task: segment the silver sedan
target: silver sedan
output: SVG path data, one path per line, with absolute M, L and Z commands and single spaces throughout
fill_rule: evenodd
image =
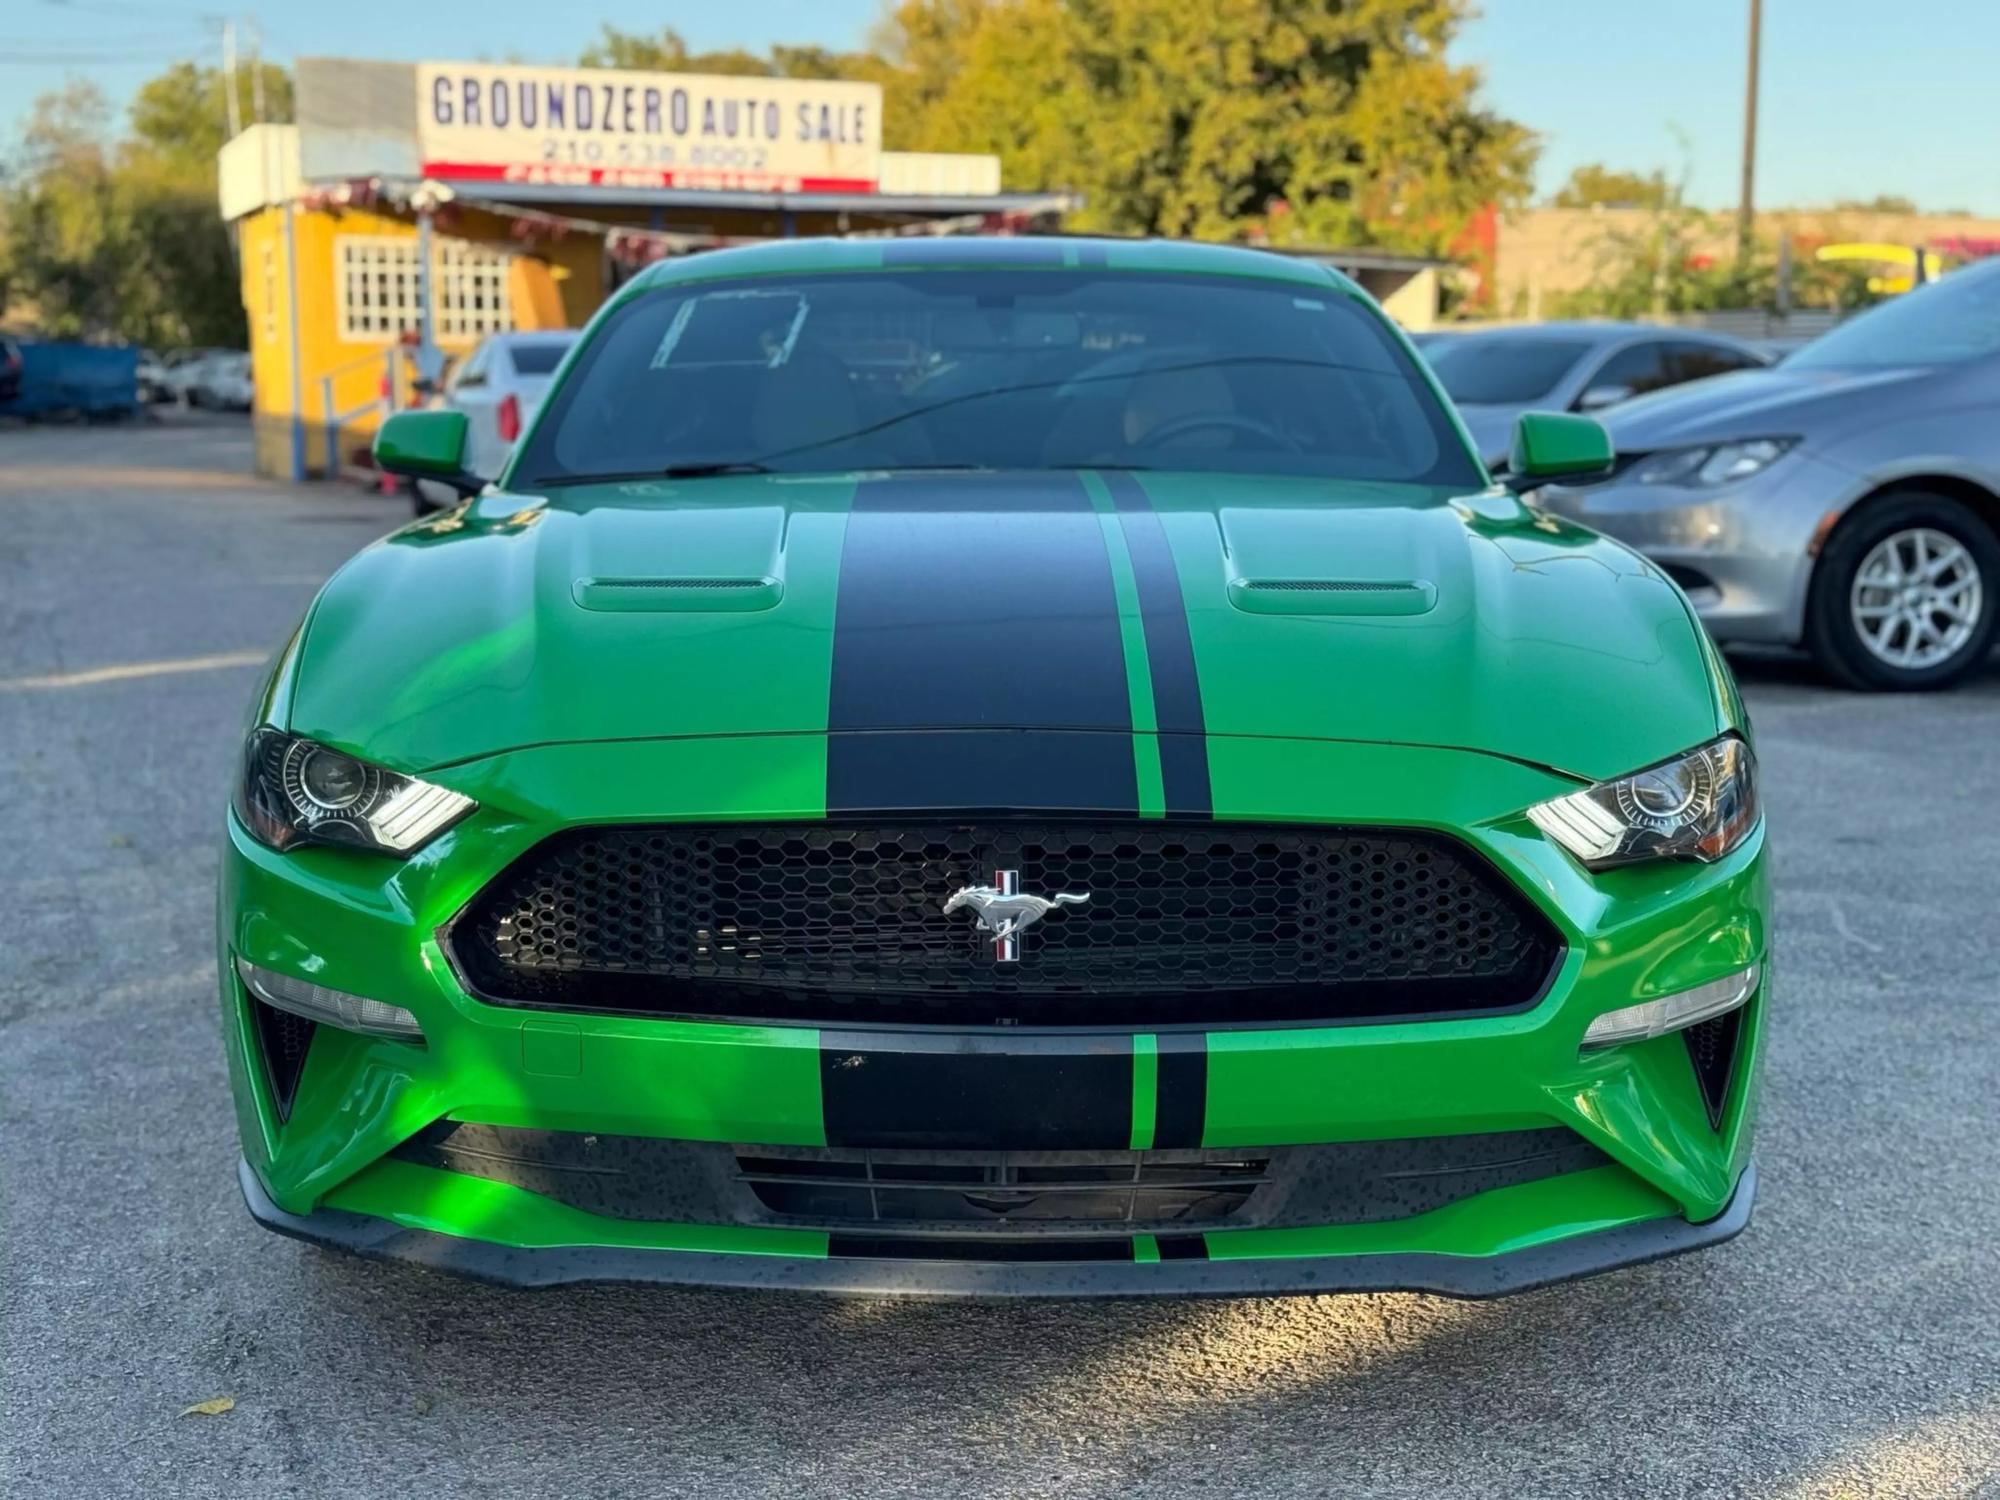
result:
M 1969 268 L 1854 318 L 1772 369 L 1730 375 L 1634 400 L 1602 414 L 1620 456 L 1607 479 L 1542 490 L 1538 502 L 1625 542 L 1659 562 L 1680 584 L 1718 641 L 1806 645 L 1830 674 L 1856 689 L 1923 689 L 1949 686 L 1980 665 L 1994 641 L 2000 586 L 2000 259 Z
M 1589 321 L 1562 322 L 1433 334 L 1422 343 L 1422 352 L 1456 406 L 1483 459 L 1490 465 L 1504 462 L 1517 418 L 1529 409 L 1593 412 L 1641 394 L 1770 363 L 1768 357 L 1741 341 L 1720 334 L 1645 324 Z

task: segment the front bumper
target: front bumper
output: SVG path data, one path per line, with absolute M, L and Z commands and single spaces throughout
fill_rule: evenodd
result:
M 1473 845 L 1549 914 L 1569 949 L 1547 992 L 1527 1011 L 1451 1020 L 1212 1030 L 1200 1038 L 1201 1070 L 1169 1100 L 1161 1039 L 1128 1031 L 968 1037 L 952 1056 L 987 1056 L 1003 1071 L 1030 1057 L 1044 1077 L 1112 1087 L 1129 1118 L 1176 1113 L 1191 1146 L 1246 1149 L 1564 1128 L 1604 1153 L 1609 1163 L 1380 1222 L 1209 1230 L 1173 1254 L 1141 1234 L 1090 1262 L 893 1258 L 838 1254 L 812 1225 L 620 1221 L 516 1187 L 398 1159 L 397 1149 L 439 1122 L 760 1146 L 831 1146 L 824 1070 L 856 1040 L 820 1029 L 540 1011 L 484 1004 L 465 992 L 436 934 L 503 867 L 556 829 L 581 820 L 739 817 L 747 821 L 824 816 L 771 790 L 811 780 L 783 760 L 815 746 L 768 739 L 549 747 L 432 774 L 480 801 L 479 811 L 407 863 L 327 848 L 273 854 L 233 825 L 224 854 L 220 920 L 223 1019 L 253 1213 L 275 1230 L 519 1283 L 627 1279 L 996 1295 L 1407 1288 L 1486 1296 L 1724 1240 L 1743 1226 L 1764 991 L 1746 1009 L 1726 1100 L 1712 1118 L 1680 1036 L 1583 1055 L 1581 1032 L 1601 1012 L 1701 983 L 1768 957 L 1762 832 L 1717 865 L 1641 867 L 1590 878 L 1532 827 L 1520 809 L 1574 784 L 1523 766 L 1462 752 L 1340 744 L 1223 745 L 1256 795 L 1216 799 L 1218 820 L 1375 823 L 1447 831 Z M 284 1117 L 279 1118 L 235 959 L 408 1008 L 423 1024 L 426 1046 L 320 1028 Z M 938 1050 L 939 1038 L 875 1032 L 879 1050 Z M 982 1077 L 973 1093 L 1009 1098 Z
M 522 1247 L 448 1234 L 338 1209 L 290 1214 L 273 1202 L 247 1161 L 239 1161 L 239 1183 L 250 1215 L 273 1232 L 368 1258 L 416 1264 L 486 1282 L 520 1288 L 603 1283 L 649 1283 L 938 1299 L 956 1297 L 1117 1297 L 1317 1294 L 1404 1291 L 1480 1300 L 1527 1291 L 1721 1244 L 1740 1234 L 1750 1223 L 1756 1186 L 1755 1164 L 1746 1167 L 1725 1209 L 1698 1225 L 1673 1216 L 1637 1221 L 1484 1255 L 1411 1251 L 1225 1259 L 1154 1259 L 1024 1262 L 754 1254 L 579 1245 Z

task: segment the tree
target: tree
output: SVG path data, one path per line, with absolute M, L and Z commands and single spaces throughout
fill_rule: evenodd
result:
M 1075 225 L 1121 232 L 1327 244 L 1369 243 L 1442 254 L 1481 206 L 1524 197 L 1535 148 L 1527 131 L 1481 105 L 1477 72 L 1449 64 L 1444 53 L 1468 11 L 1462 0 L 1215 0 L 902 0 L 876 40 L 899 77 L 898 108 L 887 111 L 894 143 L 905 148 L 998 153 L 1013 184 L 1080 190 L 1086 200 Z
M 656 37 L 624 32 L 607 24 L 602 27 L 599 38 L 580 54 L 581 66 L 739 76 L 875 81 L 891 88 L 896 81 L 892 70 L 880 57 L 868 52 L 840 52 L 820 46 L 775 44 L 765 57 L 740 49 L 703 53 L 690 52 L 683 37 L 673 28 L 664 28 Z
M 1444 53 L 1469 9 L 1464 0 L 1153 0 L 900 0 L 859 53 L 776 46 L 765 56 L 738 51 L 695 55 L 671 28 L 652 38 L 606 29 L 582 57 L 586 65 L 876 81 L 885 89 L 885 143 L 890 149 L 997 154 L 1014 185 L 1078 190 L 1086 200 L 1075 225 L 1123 232 L 1343 245 L 1360 242 L 1444 254 L 1480 207 L 1525 196 L 1535 148 L 1527 131 L 1481 105 L 1477 72 L 1447 63 Z
M 216 154 L 225 133 L 223 80 L 219 71 L 180 63 L 140 88 L 131 110 L 132 140 L 111 140 L 111 114 L 101 94 L 86 84 L 75 84 L 37 100 L 23 129 L 14 177 L 0 195 L 0 275 L 7 298 L 30 305 L 45 332 L 64 337 L 119 337 L 143 343 L 241 345 L 247 334 L 230 236 L 216 213 Z M 266 80 L 267 112 L 290 114 L 290 82 L 278 72 Z
M 227 77 L 221 69 L 183 61 L 139 87 L 130 107 L 130 122 L 135 139 L 165 155 L 198 162 L 211 168 L 227 137 L 228 103 Z M 284 124 L 294 118 L 291 76 L 276 64 L 260 64 L 264 79 L 264 120 Z M 255 85 L 250 65 L 238 69 L 237 88 L 240 119 L 247 124 L 254 121 Z
M 1561 208 L 1610 207 L 1659 209 L 1667 204 L 1673 191 L 1665 173 L 1657 169 L 1649 173 L 1614 170 L 1600 163 L 1579 165 L 1553 197 L 1553 206 Z
M 48 331 L 70 337 L 116 325 L 130 289 L 133 242 L 106 144 L 111 112 L 101 92 L 88 83 L 74 81 L 37 100 L 22 130 L 18 169 L 0 207 L 0 259 L 10 297 L 29 302 Z

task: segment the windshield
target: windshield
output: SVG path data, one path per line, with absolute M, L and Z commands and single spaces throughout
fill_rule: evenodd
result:
M 1469 485 L 1481 480 L 1419 370 L 1374 314 L 1338 290 L 1256 280 L 1086 271 L 990 269 L 763 278 L 662 288 L 625 302 L 593 335 L 513 469 L 517 486 L 719 470 L 794 472 L 935 468 L 1013 469 L 1119 467 L 1279 474 Z
M 556 342 L 519 342 L 509 345 L 509 356 L 517 373 L 526 376 L 543 376 L 552 374 L 569 348 L 569 341 Z
M 1547 396 L 1591 346 L 1587 342 L 1537 338 L 1515 338 L 1487 335 L 1467 335 L 1444 340 L 1425 348 L 1425 356 L 1453 401 L 1463 404 L 1526 404 Z
M 1837 327 L 1788 357 L 1785 369 L 1907 366 L 1958 362 L 2000 354 L 2000 264 L 1956 272 L 1931 285 L 1893 299 Z

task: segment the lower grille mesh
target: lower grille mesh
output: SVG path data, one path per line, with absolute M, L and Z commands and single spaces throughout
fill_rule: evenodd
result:
M 475 899 L 448 936 L 459 967 L 480 995 L 500 1003 L 828 1023 L 1175 1025 L 1461 1013 L 1517 1008 L 1535 1000 L 1561 952 L 1555 930 L 1513 886 L 1458 841 L 1415 831 L 1180 825 L 942 825 L 663 826 L 572 830 L 534 849 Z M 1008 869 L 1026 894 L 1089 893 L 1087 903 L 1061 907 L 1022 934 L 1019 962 L 999 962 L 968 911 L 945 914 L 944 899 L 962 886 L 991 884 Z
M 863 1152 L 741 1155 L 737 1159 L 740 1178 L 772 1213 L 811 1220 L 895 1222 L 965 1220 L 977 1222 L 1087 1221 L 1162 1224 L 1223 1219 L 1236 1212 L 1269 1177 L 1269 1156 L 1194 1151 L 1026 1155 Z
M 1396 1140 L 1249 1148 L 1130 1151 L 872 1150 L 718 1143 L 565 1132 L 441 1121 L 396 1147 L 394 1157 L 420 1166 L 510 1184 L 594 1215 L 636 1221 L 808 1228 L 923 1244 L 942 1236 L 1018 1239 L 1194 1235 L 1204 1230 L 1383 1222 L 1412 1217 L 1489 1191 L 1604 1166 L 1610 1159 L 1574 1133 L 1562 1128 Z

